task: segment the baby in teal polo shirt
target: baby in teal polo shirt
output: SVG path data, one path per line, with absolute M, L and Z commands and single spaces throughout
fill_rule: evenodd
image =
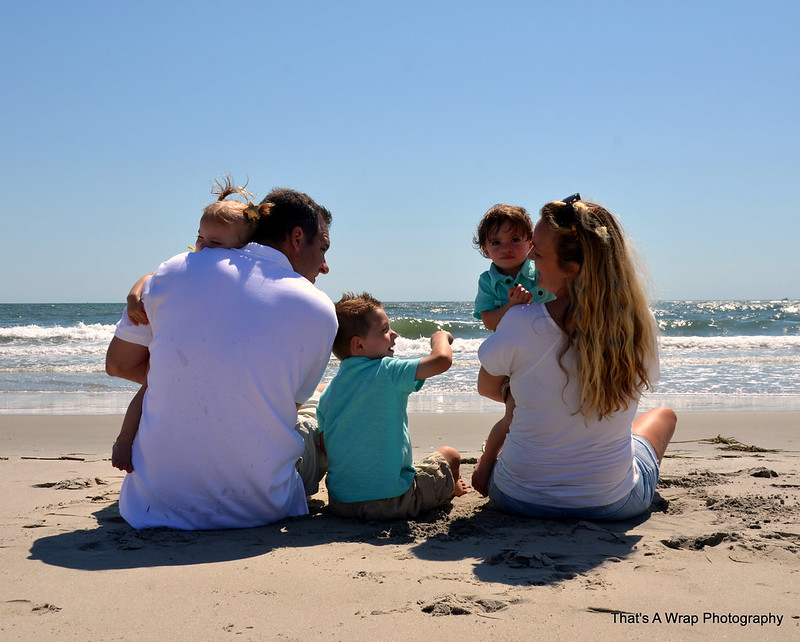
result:
M 473 316 L 482 321 L 487 329 L 494 331 L 507 310 L 514 305 L 555 300 L 555 296 L 536 284 L 537 275 L 534 263 L 527 257 L 532 247 L 533 224 L 526 210 L 522 207 L 499 204 L 489 209 L 480 221 L 472 243 L 486 257 L 492 261 L 489 269 L 480 275 Z
M 330 510 L 337 515 L 371 520 L 412 518 L 468 491 L 459 473 L 460 455 L 454 448 L 443 446 L 413 466 L 407 414 L 407 401 L 410 394 L 420 389 L 425 379 L 445 372 L 452 364 L 452 334 L 440 330 L 431 336 L 431 354 L 420 359 L 398 359 L 394 357 L 394 345 L 398 335 L 391 328 L 382 304 L 367 293 L 356 296 L 347 292 L 336 305 L 339 327 L 333 346 L 333 354 L 341 360 L 339 370 L 321 395 L 317 411 L 321 441 L 328 458 L 327 484 Z
M 494 331 L 507 311 L 515 305 L 537 302 L 545 303 L 554 300 L 555 296 L 537 285 L 537 273 L 534 263 L 527 257 L 532 248 L 533 224 L 525 208 L 504 204 L 497 204 L 488 210 L 479 223 L 473 244 L 484 256 L 492 261 L 489 269 L 480 275 L 473 315 L 482 321 L 487 329 Z M 504 417 L 491 430 L 508 433 L 516 403 L 511 395 L 507 393 Z

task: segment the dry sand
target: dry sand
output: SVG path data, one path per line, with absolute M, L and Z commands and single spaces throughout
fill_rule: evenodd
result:
M 135 532 L 118 516 L 117 499 L 124 474 L 110 467 L 110 448 L 121 418 L 114 416 L 0 416 L 0 479 L 2 486 L 0 541 L 0 639 L 127 640 L 328 640 L 432 638 L 515 640 L 528 639 L 800 639 L 800 413 L 681 413 L 676 440 L 662 466 L 662 480 L 649 517 L 617 523 L 517 519 L 493 511 L 475 491 L 416 522 L 350 522 L 326 514 L 324 490 L 313 498 L 311 515 L 259 528 L 236 531 L 183 532 L 163 529 Z M 445 443 L 461 450 L 467 480 L 481 442 L 497 415 L 411 415 L 412 439 L 419 457 Z

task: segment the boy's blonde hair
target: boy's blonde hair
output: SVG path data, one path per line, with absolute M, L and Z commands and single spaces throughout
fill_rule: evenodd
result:
M 352 356 L 350 344 L 353 337 L 363 337 L 369 332 L 371 321 L 371 314 L 382 308 L 382 303 L 366 292 L 356 295 L 349 292 L 345 292 L 335 306 L 339 326 L 333 343 L 332 352 L 338 359 L 343 360 Z
M 479 250 L 484 257 L 488 258 L 483 248 L 488 243 L 491 236 L 495 234 L 504 223 L 509 222 L 524 239 L 532 239 L 533 225 L 527 210 L 523 207 L 504 204 L 496 204 L 485 213 L 478 226 L 477 232 L 473 237 L 473 246 Z
M 576 262 L 580 267 L 576 277 L 567 283 L 569 303 L 564 316 L 566 340 L 559 356 L 559 362 L 570 346 L 576 351 L 580 392 L 580 411 L 585 417 L 594 416 L 601 420 L 614 413 L 626 409 L 646 389 L 652 389 L 648 368 L 657 362 L 657 333 L 644 286 L 637 273 L 637 261 L 616 218 L 600 205 L 579 200 L 568 203 L 557 201 L 546 204 L 541 211 L 541 220 L 555 233 L 557 258 L 560 266 L 564 270 Z

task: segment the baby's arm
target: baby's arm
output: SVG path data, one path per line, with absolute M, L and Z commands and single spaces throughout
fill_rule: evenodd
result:
M 509 301 L 502 306 L 492 310 L 486 310 L 481 313 L 481 319 L 485 327 L 489 330 L 494 331 L 507 311 L 515 305 L 530 303 L 533 295 L 520 284 L 517 284 L 508 291 Z
M 138 430 L 142 412 L 143 397 L 147 386 L 143 385 L 131 401 L 125 415 L 120 432 L 112 448 L 112 466 L 129 473 L 133 472 L 132 459 L 132 445 Z
M 471 481 L 474 488 L 482 495 L 488 494 L 488 483 L 493 469 L 510 427 L 510 419 L 513 415 L 514 401 L 512 396 L 507 393 L 506 381 L 508 377 L 501 375 L 492 375 L 481 366 L 478 377 L 478 391 L 480 395 L 499 402 L 507 403 L 505 416 L 493 427 L 485 444 L 483 453 L 475 467 Z
M 487 496 L 490 477 L 498 457 L 510 428 L 510 422 L 505 417 L 494 425 L 484 445 L 484 451 L 478 461 L 472 475 L 471 483 L 477 492 L 483 496 Z
M 442 373 L 449 369 L 452 364 L 452 350 L 451 345 L 454 340 L 452 334 L 446 331 L 436 331 L 431 338 L 431 353 L 420 360 L 416 372 L 415 381 L 423 380 Z
M 147 280 L 153 273 L 151 272 L 138 280 L 131 289 L 127 297 L 127 313 L 130 320 L 135 326 L 141 324 L 146 325 L 149 323 L 142 300 L 142 296 L 143 288 Z

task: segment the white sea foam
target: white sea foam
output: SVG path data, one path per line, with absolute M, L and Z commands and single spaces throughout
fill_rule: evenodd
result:
M 669 351 L 688 350 L 719 351 L 758 350 L 790 350 L 797 351 L 800 355 L 800 336 L 737 335 L 739 336 L 704 336 L 660 337 L 661 349 Z
M 80 322 L 74 326 L 50 326 L 32 325 L 5 327 L 0 328 L 0 342 L 28 342 L 65 343 L 102 341 L 109 342 L 114 333 L 115 326 L 103 324 L 86 324 Z
M 800 399 L 800 301 L 657 302 L 652 307 L 661 327 L 661 380 L 644 405 L 654 399 L 669 401 L 667 405 L 688 409 L 773 407 L 796 410 Z M 84 406 L 80 396 L 87 395 L 85 403 L 122 412 L 136 386 L 104 375 L 104 359 L 121 307 L 116 304 L 58 304 L 24 305 L 0 304 L 0 412 L 18 412 L 30 407 L 42 411 L 36 395 L 53 413 Z M 472 303 L 387 303 L 389 316 L 397 320 L 396 329 L 408 335 L 397 339 L 396 356 L 403 358 L 421 358 L 430 352 L 429 334 L 439 327 L 451 328 L 456 338 L 452 346 L 455 361 L 449 371 L 426 382 L 421 391 L 410 397 L 410 408 L 425 412 L 441 412 L 449 405 L 475 412 L 491 411 L 496 405 L 477 397 L 478 349 L 489 334 L 472 316 Z M 329 380 L 338 369 L 338 361 L 332 357 L 324 379 Z M 102 401 L 105 395 L 118 401 Z

